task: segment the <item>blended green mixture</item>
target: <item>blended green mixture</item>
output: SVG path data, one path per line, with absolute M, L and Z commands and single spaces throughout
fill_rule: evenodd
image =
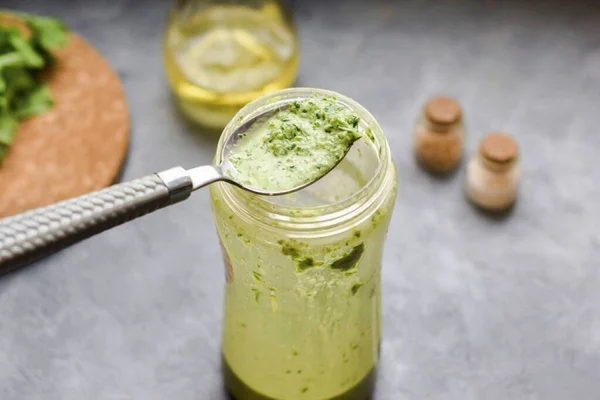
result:
M 294 101 L 284 109 L 276 111 L 274 115 L 255 123 L 247 134 L 242 134 L 235 146 L 229 158 L 237 170 L 240 181 L 252 187 L 276 191 L 294 188 L 321 177 L 332 169 L 346 154 L 355 141 L 361 138 L 358 127 L 360 119 L 356 114 L 335 99 L 326 97 Z

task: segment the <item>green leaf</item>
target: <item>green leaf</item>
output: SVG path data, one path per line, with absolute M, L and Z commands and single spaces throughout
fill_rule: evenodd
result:
M 34 88 L 38 85 L 31 72 L 21 67 L 10 67 L 3 70 L 3 75 L 6 82 L 10 82 L 10 86 L 14 91 L 18 91 L 29 90 Z
M 40 83 L 37 78 L 39 70 L 49 64 L 53 59 L 51 51 L 66 43 L 68 35 L 66 26 L 57 19 L 22 13 L 13 13 L 26 24 L 31 33 L 28 38 L 17 28 L 0 26 L 0 162 L 5 156 L 16 135 L 19 120 L 43 113 L 54 105 L 49 87 Z
M 5 69 L 3 68 L 14 66 L 18 66 L 23 64 L 23 60 L 19 53 L 15 51 L 12 51 L 12 52 L 0 55 L 0 70 Z
M 8 114 L 9 112 L 9 96 L 8 96 L 5 94 L 0 96 L 0 116 L 4 114 Z
M 38 54 L 32 45 L 20 35 L 12 35 L 10 38 L 10 42 L 18 53 L 25 65 L 31 67 L 36 68 L 40 68 L 44 66 L 45 62 L 44 58 Z
M 18 99 L 15 100 L 15 109 L 14 114 L 17 119 L 22 119 L 43 113 L 51 108 L 54 104 L 49 88 L 45 85 L 41 85 L 26 93 L 21 94 Z
M 62 46 L 66 43 L 68 35 L 68 30 L 62 21 L 54 18 L 37 16 L 29 14 L 19 14 L 19 17 L 21 17 L 32 31 L 36 39 L 41 45 L 44 48 L 49 51 L 56 49 Z
M 5 53 L 14 50 L 13 46 L 10 42 L 10 38 L 15 35 L 21 35 L 21 32 L 15 28 L 11 27 L 0 27 L 0 52 Z
M 0 115 L 0 145 L 9 146 L 13 141 L 15 137 L 18 124 L 16 120 L 7 114 L 2 114 L 4 115 Z
M 7 154 L 9 149 L 7 146 L 1 145 L 0 146 L 0 162 L 2 161 Z

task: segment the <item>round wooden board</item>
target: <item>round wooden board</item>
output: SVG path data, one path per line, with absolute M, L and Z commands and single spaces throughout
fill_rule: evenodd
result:
M 56 62 L 45 77 L 56 105 L 48 112 L 21 122 L 16 138 L 8 154 L 0 164 L 0 218 L 100 189 L 111 184 L 118 175 L 126 154 L 129 140 L 130 121 L 124 91 L 117 75 L 91 44 L 76 34 L 71 34 L 67 45 L 56 52 Z

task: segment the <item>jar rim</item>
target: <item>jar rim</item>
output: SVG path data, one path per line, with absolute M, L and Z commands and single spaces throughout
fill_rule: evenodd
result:
M 355 192 L 344 198 L 328 204 L 313 206 L 288 206 L 272 201 L 273 197 L 255 195 L 229 184 L 223 183 L 217 183 L 226 199 L 230 202 L 230 206 L 250 218 L 257 220 L 257 215 L 270 220 L 269 226 L 277 225 L 292 230 L 309 226 L 313 230 L 319 227 L 330 227 L 354 217 L 372 204 L 391 161 L 388 143 L 380 126 L 372 114 L 357 102 L 336 92 L 324 89 L 302 87 L 286 89 L 265 95 L 249 103 L 238 112 L 224 129 L 218 143 L 215 159 L 216 163 L 222 162 L 221 155 L 223 147 L 230 135 L 241 125 L 258 115 L 281 106 L 295 100 L 318 97 L 330 97 L 341 103 L 359 115 L 364 130 L 370 129 L 371 137 L 366 137 L 362 140 L 371 140 L 377 155 L 378 165 L 368 182 Z

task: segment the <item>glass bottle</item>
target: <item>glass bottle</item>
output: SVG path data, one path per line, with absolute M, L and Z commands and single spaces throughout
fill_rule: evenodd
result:
M 296 32 L 290 10 L 282 0 L 177 0 L 170 14 L 163 45 L 165 67 L 168 80 L 182 111 L 194 121 L 211 128 L 222 129 L 242 106 L 262 95 L 291 86 L 295 80 L 298 68 L 298 49 Z
M 236 399 L 337 399 L 362 400 L 367 398 L 373 388 L 381 338 L 381 267 L 383 247 L 397 192 L 396 172 L 387 142 L 378 123 L 361 105 L 339 94 L 323 90 L 299 88 L 286 90 L 263 97 L 245 106 L 223 131 L 217 150 L 218 155 L 229 134 L 265 107 L 282 102 L 316 96 L 332 96 L 359 114 L 365 138 L 356 142 L 344 160 L 323 179 L 295 194 L 273 197 L 256 196 L 228 184 L 215 183 L 210 188 L 213 212 L 226 266 L 226 281 L 222 346 L 225 383 Z
M 435 173 L 444 174 L 450 172 L 455 169 L 462 159 L 464 135 L 464 128 L 461 105 L 455 100 L 448 97 L 432 97 L 425 105 L 416 126 L 415 135 L 415 152 L 417 160 L 427 169 Z
M 467 167 L 466 188 L 468 197 L 476 206 L 489 211 L 503 211 L 511 207 L 516 201 L 520 177 L 520 170 L 518 160 L 518 146 L 513 137 L 505 133 L 490 133 L 481 141 L 478 151 L 474 154 Z

